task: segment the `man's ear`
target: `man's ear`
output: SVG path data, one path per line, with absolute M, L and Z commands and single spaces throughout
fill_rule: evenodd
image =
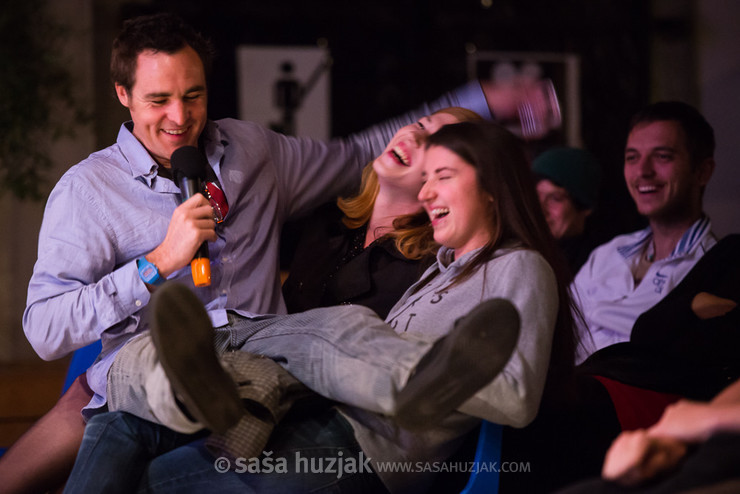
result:
M 120 103 L 125 107 L 129 108 L 129 94 L 125 87 L 119 84 L 115 84 L 115 91 Z
M 708 183 L 713 173 L 715 167 L 715 163 L 714 158 L 707 158 L 702 161 L 697 169 L 697 179 L 700 186 L 705 187 Z

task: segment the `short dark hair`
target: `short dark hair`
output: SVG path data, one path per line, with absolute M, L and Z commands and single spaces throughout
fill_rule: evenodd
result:
M 715 143 L 714 130 L 701 113 L 694 107 L 686 103 L 678 101 L 662 101 L 647 106 L 633 116 L 630 122 L 628 133 L 632 131 L 636 126 L 661 121 L 672 121 L 678 123 L 683 130 L 686 137 L 686 146 L 691 158 L 692 165 L 696 168 L 703 160 L 714 157 Z
M 173 54 L 188 46 L 194 49 L 202 61 L 206 75 L 210 73 L 212 59 L 215 51 L 211 42 L 195 30 L 176 15 L 169 13 L 159 13 L 136 17 L 125 21 L 121 32 L 114 41 L 112 49 L 110 71 L 112 82 L 124 87 L 129 94 L 136 81 L 135 77 L 138 55 L 147 50 Z

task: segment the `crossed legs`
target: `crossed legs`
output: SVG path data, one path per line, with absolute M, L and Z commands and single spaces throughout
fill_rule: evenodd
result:
M 277 362 L 310 389 L 329 399 L 381 414 L 397 415 L 404 426 L 429 426 L 456 408 L 497 375 L 508 361 L 518 340 L 519 318 L 517 311 L 507 300 L 493 299 L 484 302 L 460 320 L 446 322 L 451 326 L 447 336 L 435 341 L 397 334 L 371 310 L 361 306 L 341 306 L 316 309 L 297 314 L 244 320 L 228 329 L 229 347 L 267 357 Z M 235 393 L 221 393 L 218 401 L 207 384 L 222 379 L 223 371 L 212 357 L 204 354 L 214 334 L 204 309 L 192 292 L 184 285 L 168 284 L 159 289 L 153 301 L 152 333 L 159 357 L 174 389 L 206 424 L 222 422 L 224 401 L 239 403 Z M 206 369 L 196 376 L 189 370 Z

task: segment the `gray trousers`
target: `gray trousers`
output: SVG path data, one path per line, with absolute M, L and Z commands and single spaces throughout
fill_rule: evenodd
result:
M 297 314 L 268 316 L 252 319 L 232 319 L 229 325 L 215 329 L 214 346 L 218 353 L 238 350 L 267 357 L 276 362 L 311 390 L 329 399 L 382 414 L 393 414 L 397 392 L 404 386 L 417 363 L 434 342 L 397 334 L 371 310 L 362 306 L 349 305 L 316 309 Z M 180 411 L 171 388 L 157 357 L 151 338 L 145 333 L 134 338 L 119 352 L 108 376 L 108 409 L 125 411 L 184 433 L 194 433 L 203 426 L 192 422 Z

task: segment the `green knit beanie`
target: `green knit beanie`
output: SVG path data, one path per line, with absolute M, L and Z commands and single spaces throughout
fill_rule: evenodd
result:
M 554 148 L 544 152 L 536 157 L 533 162 L 533 170 L 538 177 L 548 179 L 557 185 L 566 189 L 576 204 L 585 209 L 593 209 L 597 203 L 601 178 L 601 168 L 599 163 L 590 152 L 576 148 L 562 147 L 564 148 Z

